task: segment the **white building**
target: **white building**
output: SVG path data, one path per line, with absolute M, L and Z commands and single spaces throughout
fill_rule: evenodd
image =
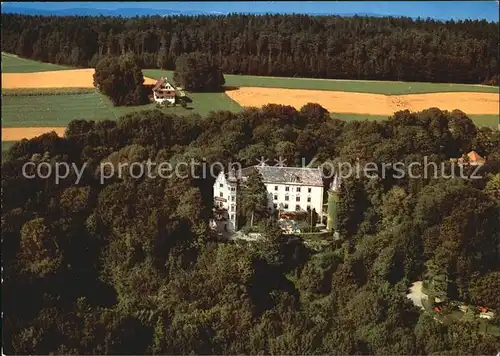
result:
M 268 192 L 268 207 L 271 213 L 278 209 L 282 212 L 305 212 L 308 210 L 315 210 L 321 217 L 323 209 L 323 199 L 324 187 L 321 170 L 314 168 L 281 167 L 271 166 L 263 166 L 259 165 L 246 168 L 240 171 L 229 174 L 221 172 L 217 178 L 214 185 L 214 198 L 216 206 L 227 210 L 229 215 L 228 226 L 224 229 L 228 231 L 234 231 L 237 227 L 237 197 L 236 195 L 239 183 L 243 184 L 248 176 L 253 170 L 257 170 L 261 175 Z
M 236 200 L 236 196 L 238 184 L 238 180 L 233 172 L 228 173 L 221 172 L 216 179 L 214 186 L 214 206 L 219 209 L 224 209 L 227 213 L 225 219 L 217 219 L 217 230 L 233 232 L 237 229 Z
M 158 80 L 153 88 L 153 97 L 155 102 L 161 104 L 167 102 L 173 105 L 176 101 L 176 90 L 174 86 L 167 80 L 168 79 L 163 77 Z

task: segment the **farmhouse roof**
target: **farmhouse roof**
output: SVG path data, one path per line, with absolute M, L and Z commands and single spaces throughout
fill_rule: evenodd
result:
M 470 152 L 457 159 L 455 158 L 451 158 L 450 161 L 452 162 L 456 162 L 461 165 L 465 164 L 474 165 L 482 165 L 487 161 L 475 151 L 470 151 Z
M 241 176 L 244 180 L 253 170 L 257 170 L 261 175 L 264 183 L 287 184 L 293 184 L 311 186 L 323 186 L 322 174 L 319 168 L 286 167 L 256 165 L 241 170 Z
M 168 83 L 168 79 L 165 77 L 163 77 L 158 80 L 157 81 L 154 86 L 152 90 L 155 91 L 159 89 L 166 83 Z
M 484 163 L 485 161 L 485 159 L 479 155 L 476 151 L 470 151 L 467 155 L 469 162 L 474 163 Z
M 165 80 L 162 78 L 158 80 L 157 81 L 154 86 L 152 90 L 154 91 L 160 88 L 163 84 Z

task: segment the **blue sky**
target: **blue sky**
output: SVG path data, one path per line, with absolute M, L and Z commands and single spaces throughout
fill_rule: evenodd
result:
M 483 19 L 499 22 L 499 6 L 497 1 L 488 1 L 373 1 L 353 2 L 331 1 L 326 2 L 304 1 L 274 1 L 252 2 L 229 1 L 223 2 L 197 2 L 193 1 L 177 2 L 172 1 L 154 2 L 62 2 L 58 3 L 52 2 L 23 2 L 18 5 L 24 7 L 45 9 L 90 8 L 108 9 L 127 8 L 147 8 L 189 11 L 193 10 L 218 13 L 239 12 L 263 12 L 302 13 L 330 13 L 334 14 L 353 13 L 375 13 L 383 15 L 388 15 L 446 19 Z

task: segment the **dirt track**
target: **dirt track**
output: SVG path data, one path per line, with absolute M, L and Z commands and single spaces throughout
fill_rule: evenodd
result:
M 2 73 L 2 89 L 33 88 L 90 88 L 94 87 L 93 80 L 94 68 L 86 69 L 64 70 L 42 72 L 30 73 Z M 155 84 L 156 80 L 144 77 L 144 84 Z
M 48 132 L 55 131 L 59 136 L 63 136 L 65 131 L 66 127 L 26 127 L 22 128 L 2 128 L 2 141 L 18 141 L 24 139 L 24 138 L 29 139 L 36 137 Z
M 411 111 L 419 111 L 433 107 L 437 107 L 443 110 L 450 110 L 459 109 L 468 114 L 499 114 L 500 110 L 499 95 L 494 93 L 480 93 L 458 92 L 422 94 L 396 95 L 392 96 L 377 94 L 331 91 L 324 91 L 289 89 L 243 87 L 236 90 L 227 91 L 226 94 L 242 106 L 249 106 L 260 107 L 266 104 L 271 103 L 295 106 L 297 109 L 310 102 L 320 104 L 332 113 L 347 113 L 381 115 L 391 115 L 397 111 L 407 109 Z

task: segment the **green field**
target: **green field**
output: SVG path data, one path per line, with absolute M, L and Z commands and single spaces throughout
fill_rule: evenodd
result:
M 65 126 L 71 121 L 77 119 L 96 120 L 114 119 L 131 112 L 156 108 L 156 104 L 132 107 L 114 107 L 108 98 L 95 91 L 90 93 L 74 94 L 40 95 L 26 95 L 20 96 L 8 95 L 3 97 L 2 114 L 2 121 L 3 127 Z M 180 115 L 185 115 L 195 113 L 205 116 L 211 111 L 226 110 L 237 112 L 241 110 L 240 106 L 223 93 L 187 93 L 192 100 L 187 109 L 180 106 L 164 108 L 160 109 L 165 113 L 174 113 Z
M 12 54 L 2 53 L 1 60 L 2 60 L 1 67 L 2 73 L 27 73 L 47 71 L 51 71 L 71 69 L 73 68 L 66 66 L 40 62 L 21 58 Z
M 2 141 L 2 159 L 4 159 L 8 151 L 16 141 Z
M 38 96 L 57 95 L 80 94 L 87 93 L 91 93 L 95 92 L 95 88 L 18 88 L 14 89 L 2 89 L 1 93 L 3 97 L 8 96 Z
M 323 90 L 370 93 L 392 95 L 416 93 L 453 92 L 482 92 L 499 93 L 499 87 L 462 84 L 436 83 L 364 81 L 359 80 L 337 80 L 301 78 L 265 77 L 242 75 L 235 75 L 225 74 L 226 86 L 231 87 L 250 86 L 259 87 L 299 89 Z M 59 70 L 72 69 L 71 67 L 67 66 L 39 62 L 22 58 L 12 54 L 2 53 L 2 64 L 1 68 L 3 73 L 24 73 Z M 145 76 L 157 79 L 163 76 L 173 77 L 173 72 L 159 69 L 147 69 L 143 71 Z
M 275 88 L 298 89 L 321 90 L 334 91 L 357 92 L 379 94 L 394 95 L 422 93 L 451 92 L 476 92 L 499 93 L 499 87 L 486 86 L 462 84 L 436 83 L 398 82 L 394 82 L 346 80 L 337 80 L 302 78 L 263 77 L 242 75 L 224 75 L 227 87 L 262 87 Z M 156 79 L 165 76 L 172 78 L 174 72 L 155 69 L 147 69 L 142 71 L 145 76 Z

